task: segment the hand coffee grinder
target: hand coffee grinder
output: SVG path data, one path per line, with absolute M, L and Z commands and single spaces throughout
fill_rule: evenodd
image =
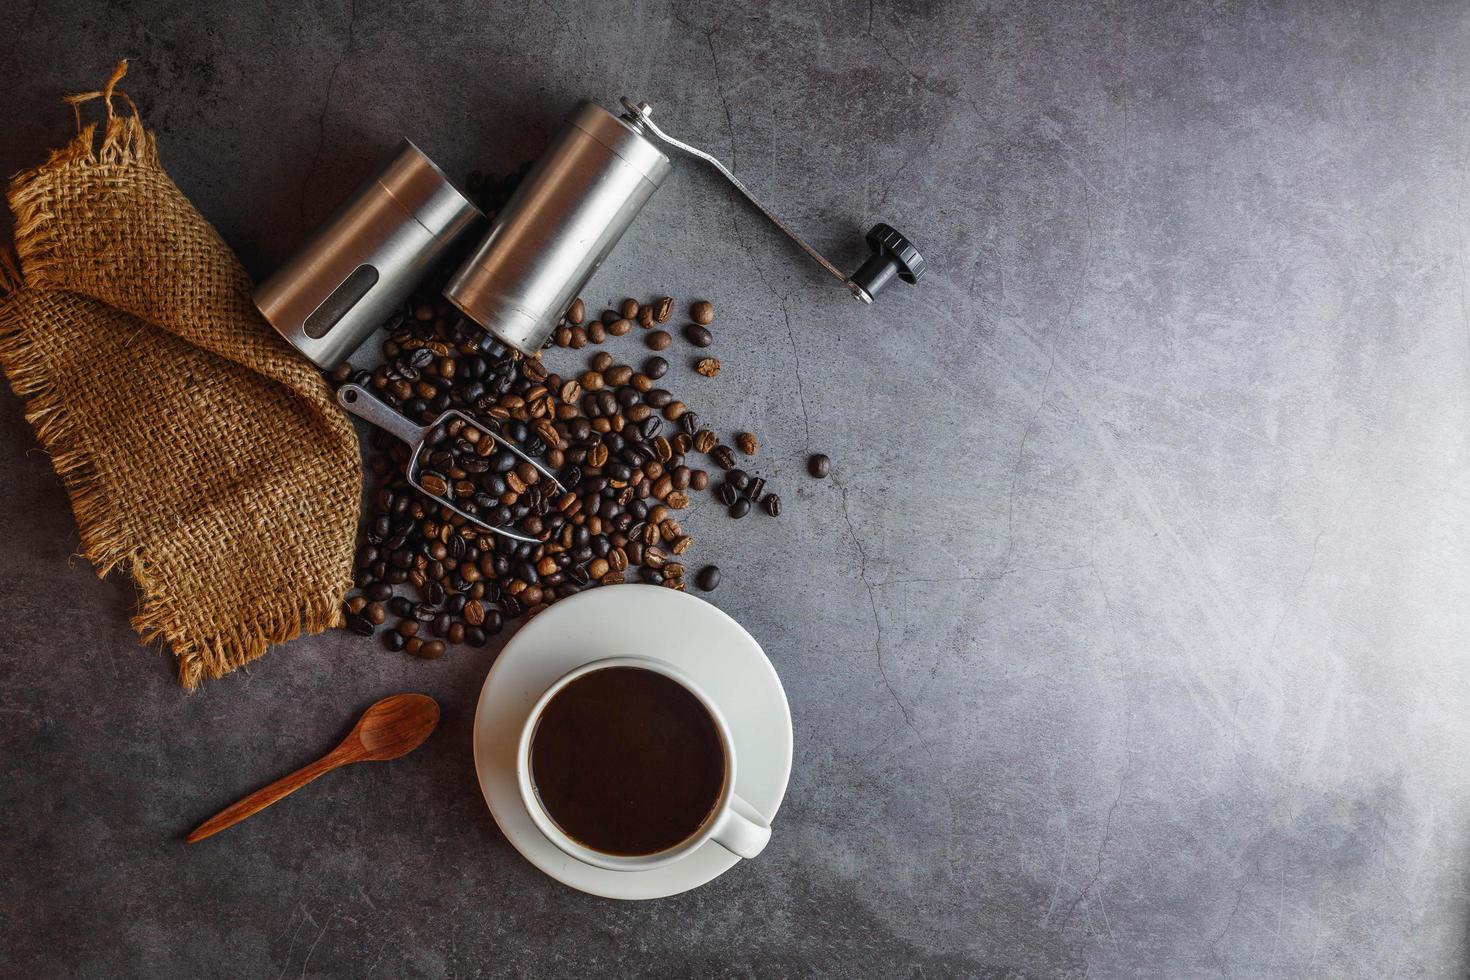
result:
M 650 105 L 622 98 L 623 112 L 617 116 L 589 101 L 581 104 L 493 221 L 476 250 L 450 280 L 444 294 L 462 312 L 508 346 L 532 356 L 542 348 L 568 308 L 673 167 L 659 143 L 708 162 L 769 219 L 862 303 L 869 303 L 896 278 L 912 284 L 922 277 L 925 263 L 916 248 L 890 225 L 878 223 L 866 233 L 869 256 L 851 277 L 844 274 L 759 201 L 732 172 L 711 155 L 667 135 L 653 121 Z M 386 312 L 406 297 L 431 260 L 473 224 L 478 211 L 422 154 L 405 141 L 396 157 L 347 201 L 290 260 L 256 291 L 257 307 L 281 334 L 323 369 L 336 368 L 382 324 Z

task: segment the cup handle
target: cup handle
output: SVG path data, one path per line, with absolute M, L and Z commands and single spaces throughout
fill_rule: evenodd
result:
M 737 795 L 732 795 L 729 805 L 721 816 L 712 834 L 712 839 L 739 857 L 749 859 L 757 857 L 768 843 L 771 835 L 770 825 L 756 809 Z

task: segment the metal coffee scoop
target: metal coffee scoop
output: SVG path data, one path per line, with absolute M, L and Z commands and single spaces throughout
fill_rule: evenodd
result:
M 411 451 L 405 474 L 409 484 L 435 502 L 448 508 L 478 528 L 523 542 L 539 543 L 536 539 L 507 528 L 490 524 L 474 514 L 470 514 L 446 497 L 431 492 L 421 483 L 422 461 L 426 449 L 432 448 L 427 440 L 434 431 L 457 419 L 474 428 L 497 445 L 533 467 L 561 493 L 566 489 L 551 471 L 494 431 L 484 426 L 462 411 L 451 409 L 442 413 L 429 425 L 419 426 L 399 413 L 363 386 L 349 383 L 338 388 L 337 400 L 347 411 L 396 437 L 410 447 Z
M 712 155 L 668 136 L 652 122 L 649 104 L 622 98 L 623 113 L 617 116 L 590 102 L 583 102 L 492 222 L 479 247 L 450 280 L 443 295 L 503 343 L 530 356 L 542 349 L 566 310 L 673 168 L 659 144 L 680 150 L 712 165 L 748 200 L 861 302 L 868 303 L 895 278 L 914 284 L 924 275 L 924 259 L 905 237 L 887 224 L 876 224 L 865 236 L 871 255 L 851 277 L 844 274 L 754 196 L 751 190 Z

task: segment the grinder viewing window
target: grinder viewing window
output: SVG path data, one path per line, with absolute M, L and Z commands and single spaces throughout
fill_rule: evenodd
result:
M 650 106 L 623 98 L 624 113 L 616 116 L 590 102 L 583 102 L 492 223 L 479 247 L 450 280 L 444 294 L 456 307 L 506 345 L 529 355 L 540 351 L 569 307 L 672 167 L 655 140 L 708 162 L 856 298 L 868 303 L 895 277 L 914 284 L 923 274 L 923 258 L 906 238 L 886 224 L 875 225 L 866 236 L 871 255 L 851 277 L 842 273 L 765 206 L 715 157 L 666 135 L 652 122 Z M 283 336 L 325 370 L 338 366 L 372 333 L 437 254 L 468 227 L 477 212 L 407 140 L 398 157 L 336 213 L 306 246 L 255 293 L 261 312 Z M 388 178 L 406 166 L 400 158 L 411 150 L 413 166 L 406 168 L 428 188 L 431 221 L 404 203 Z M 398 209 L 383 206 L 385 187 Z

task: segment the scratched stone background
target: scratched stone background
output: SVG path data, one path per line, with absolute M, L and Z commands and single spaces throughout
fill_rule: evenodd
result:
M 8 976 L 1455 977 L 1466 975 L 1470 831 L 1470 340 L 1466 256 L 1470 12 L 1462 3 L 653 3 L 119 2 L 100 4 L 0 0 L 0 164 L 9 175 L 71 134 L 63 93 L 96 87 L 120 55 L 170 172 L 258 276 L 270 272 L 401 134 L 453 171 L 507 171 L 534 157 L 577 99 L 647 98 L 669 129 L 718 153 L 819 248 L 854 266 L 867 224 L 888 219 L 914 238 L 931 262 L 929 279 L 863 310 L 708 173 L 683 163 L 587 291 L 594 303 L 664 291 L 713 299 L 723 375 L 709 382 L 679 367 L 674 380 L 718 426 L 762 435 L 760 467 L 788 501 L 782 520 L 733 522 L 707 504 L 689 523 L 728 581 L 712 598 L 762 641 L 787 685 L 796 726 L 795 773 L 768 852 L 695 893 L 640 905 L 572 893 L 525 864 L 494 829 L 472 777 L 468 726 L 492 649 L 419 663 L 341 634 L 300 641 L 191 697 L 175 688 L 167 655 L 140 647 L 127 625 L 132 587 L 97 579 L 82 559 L 64 495 L 9 393 L 0 398 L 0 761 L 0 973 Z M 180 835 L 207 814 L 332 745 L 358 709 L 401 688 L 429 691 L 445 706 L 442 730 L 412 758 L 338 773 L 206 846 L 185 848 Z M 830 482 L 805 479 L 801 461 L 817 449 L 835 460 Z

